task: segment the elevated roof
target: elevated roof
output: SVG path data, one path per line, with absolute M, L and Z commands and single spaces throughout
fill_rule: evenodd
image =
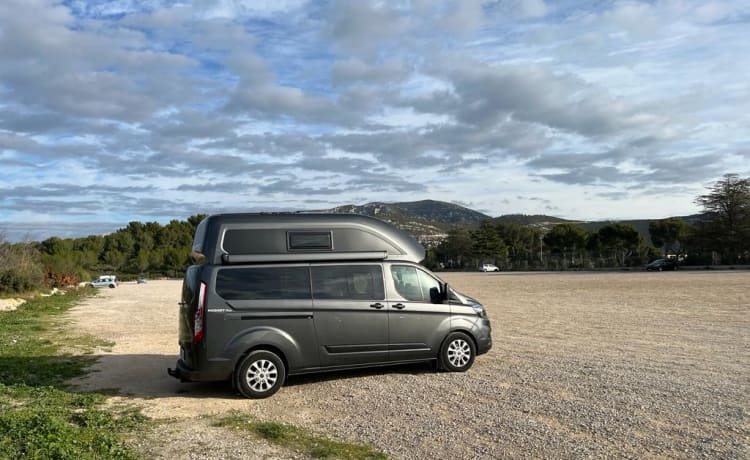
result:
M 211 215 L 198 224 L 193 244 L 193 253 L 205 256 L 210 263 L 253 263 L 336 260 L 404 260 L 418 263 L 425 257 L 425 250 L 414 238 L 392 225 L 372 217 L 354 214 L 292 213 L 236 213 Z

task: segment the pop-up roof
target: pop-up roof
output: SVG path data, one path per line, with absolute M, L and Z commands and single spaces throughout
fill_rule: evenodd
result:
M 347 260 L 402 260 L 419 263 L 425 256 L 424 248 L 409 235 L 389 224 L 371 217 L 351 214 L 273 213 L 254 214 L 220 214 L 207 217 L 197 227 L 193 245 L 193 255 L 205 257 L 209 263 L 215 264 Z

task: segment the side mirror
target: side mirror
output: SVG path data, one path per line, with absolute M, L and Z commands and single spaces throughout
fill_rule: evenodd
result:
M 430 298 L 430 302 L 433 304 L 441 304 L 443 300 L 443 296 L 438 287 L 433 287 L 429 289 Z
M 434 287 L 430 289 L 430 299 L 431 303 L 436 304 L 441 304 L 446 302 L 449 298 L 449 288 L 447 283 L 441 283 L 440 288 Z

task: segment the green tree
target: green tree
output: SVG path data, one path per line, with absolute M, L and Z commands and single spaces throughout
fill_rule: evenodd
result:
M 471 232 L 473 243 L 473 254 L 484 262 L 488 262 L 497 263 L 498 259 L 504 258 L 507 254 L 507 249 L 499 234 L 495 225 L 490 220 L 484 220 L 478 228 Z
M 736 174 L 726 174 L 718 181 L 708 188 L 709 192 L 696 198 L 696 203 L 702 206 L 707 217 L 705 221 L 699 225 L 698 231 L 703 242 L 708 248 L 721 254 L 731 263 L 750 258 L 750 178 L 741 178 Z
M 689 232 L 689 225 L 681 219 L 673 218 L 652 221 L 649 225 L 649 234 L 654 245 L 662 250 L 662 255 L 666 256 L 671 255 L 680 255 L 682 252 L 682 246 Z
M 0 231 L 0 293 L 20 293 L 44 287 L 44 273 L 37 244 L 26 242 L 11 244 L 6 241 L 4 233 Z
M 449 268 L 462 268 L 466 262 L 466 259 L 471 256 L 472 246 L 472 238 L 469 230 L 463 227 L 457 227 L 449 230 L 446 239 L 439 245 L 438 250 L 444 265 Z
M 556 225 L 544 236 L 544 242 L 552 253 L 561 254 L 565 266 L 570 259 L 570 265 L 576 265 L 576 258 L 578 258 L 579 264 L 583 262 L 582 252 L 585 247 L 588 232 L 579 226 L 572 224 L 565 223 Z
M 615 266 L 625 266 L 629 258 L 633 255 L 638 253 L 640 248 L 640 236 L 637 230 L 632 225 L 617 223 L 610 223 L 599 229 L 596 242 L 599 250 L 609 255 Z
M 59 284 L 74 283 L 88 277 L 88 273 L 84 267 L 82 262 L 86 253 L 75 250 L 75 240 L 71 239 L 62 239 L 55 237 L 51 237 L 39 243 L 40 258 L 46 274 L 49 279 L 50 284 L 56 285 Z
M 196 214 L 198 215 L 193 215 L 188 218 L 187 220 L 188 224 L 192 227 L 193 233 L 195 229 L 200 222 L 208 216 L 205 214 Z
M 513 223 L 499 223 L 496 227 L 498 233 L 507 248 L 507 253 L 513 268 L 525 269 L 529 269 L 529 263 L 538 259 L 541 238 L 542 234 L 541 231 L 530 226 Z
M 103 267 L 105 270 L 117 272 L 124 266 L 127 260 L 127 254 L 124 253 L 112 247 L 113 248 L 106 249 L 102 256 Z

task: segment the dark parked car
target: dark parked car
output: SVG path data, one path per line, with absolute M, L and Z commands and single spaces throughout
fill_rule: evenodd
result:
M 677 264 L 674 260 L 668 259 L 657 259 L 646 265 L 646 271 L 656 271 L 673 270 L 677 270 Z

